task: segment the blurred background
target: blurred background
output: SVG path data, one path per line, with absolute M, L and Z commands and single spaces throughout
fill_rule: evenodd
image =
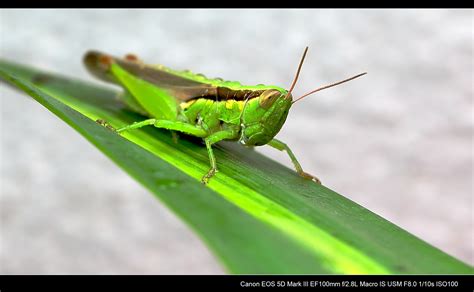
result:
M 290 145 L 306 171 L 319 176 L 325 185 L 378 214 L 442 250 L 470 264 L 474 264 L 473 220 L 473 11 L 469 10 L 127 10 L 0 10 L 0 57 L 56 72 L 99 83 L 89 76 L 81 62 L 85 50 L 96 49 L 120 56 L 130 52 L 135 53 L 148 63 L 160 63 L 175 69 L 190 69 L 208 76 L 240 81 L 245 84 L 271 84 L 289 87 L 305 45 L 310 47 L 300 78 L 293 95 L 297 97 L 317 87 L 366 71 L 367 76 L 308 97 L 293 106 L 286 123 L 277 137 Z M 67 125 L 35 101 L 1 84 L 1 129 L 0 274 L 221 274 L 226 272 L 195 234 L 149 193 Z M 261 146 L 258 150 L 290 167 L 291 163 L 286 154 Z

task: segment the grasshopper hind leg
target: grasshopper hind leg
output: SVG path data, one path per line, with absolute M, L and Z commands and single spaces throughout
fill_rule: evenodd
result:
M 155 119 L 149 119 L 139 122 L 134 122 L 134 123 L 118 129 L 116 131 L 119 133 L 126 131 L 127 131 L 140 128 L 145 126 L 154 125 L 157 120 Z
M 143 121 L 134 123 L 116 130 L 119 133 L 152 125 L 158 128 L 166 129 L 172 131 L 173 136 L 177 137 L 176 131 L 197 137 L 203 138 L 206 145 L 210 163 L 210 168 L 206 175 L 202 176 L 201 183 L 207 184 L 210 178 L 211 178 L 217 173 L 217 168 L 216 159 L 212 149 L 212 145 L 220 141 L 228 139 L 235 139 L 238 135 L 238 129 L 228 129 L 216 132 L 210 135 L 207 131 L 198 126 L 178 121 L 174 121 L 155 119 L 148 119 Z

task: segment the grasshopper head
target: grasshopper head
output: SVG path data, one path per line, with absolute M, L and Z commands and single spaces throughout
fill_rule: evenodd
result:
M 281 90 L 275 88 L 266 90 L 257 98 L 250 100 L 244 109 L 242 117 L 242 128 L 240 142 L 245 145 L 259 146 L 266 144 L 272 140 L 274 136 L 278 133 L 286 120 L 290 108 L 292 104 L 292 97 L 291 93 L 296 83 L 304 59 L 308 49 L 308 47 L 306 47 L 301 60 L 294 80 L 289 90 L 279 89 Z
M 260 96 L 248 101 L 243 111 L 241 122 L 242 126 L 240 142 L 246 145 L 253 146 L 258 146 L 266 144 L 272 140 L 274 136 L 278 133 L 286 120 L 289 110 L 293 103 L 297 102 L 305 97 L 322 90 L 328 88 L 341 84 L 359 77 L 367 73 L 362 73 L 347 79 L 321 87 L 307 93 L 293 101 L 292 92 L 296 84 L 308 47 L 306 47 L 300 62 L 294 79 L 288 91 L 281 89 L 273 88 L 265 90 Z
M 242 129 L 240 141 L 242 143 L 249 146 L 258 146 L 266 144 L 279 132 L 285 122 L 292 103 L 292 96 L 286 92 L 275 89 L 268 89 L 261 94 L 260 96 L 248 101 L 243 112 L 242 119 Z

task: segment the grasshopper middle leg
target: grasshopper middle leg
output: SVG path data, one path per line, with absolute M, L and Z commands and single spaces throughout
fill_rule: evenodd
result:
M 234 138 L 238 135 L 238 131 L 233 130 L 229 129 L 230 130 L 224 130 L 217 132 L 214 133 L 205 138 L 204 139 L 207 149 L 209 157 L 211 167 L 206 175 L 202 178 L 201 182 L 205 184 L 207 184 L 208 180 L 213 176 L 214 176 L 217 171 L 216 159 L 215 158 L 212 148 L 212 144 L 216 143 L 223 140 L 228 139 Z

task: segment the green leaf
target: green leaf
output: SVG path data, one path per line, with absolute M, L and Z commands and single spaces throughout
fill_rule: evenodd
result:
M 181 136 L 178 143 L 174 143 L 169 132 L 151 127 L 147 127 L 120 135 L 95 122 L 99 118 L 117 128 L 145 118 L 127 110 L 118 102 L 114 91 L 71 78 L 63 77 L 5 61 L 0 61 L 0 77 L 27 93 L 48 109 L 75 129 L 134 178 L 142 184 L 186 222 L 202 239 L 223 263 L 230 273 L 277 273 L 346 274 L 473 273 L 472 267 L 446 254 L 366 209 L 325 187 L 299 177 L 294 171 L 275 162 L 256 152 L 232 143 L 220 143 L 215 150 L 219 171 L 206 187 L 200 183 L 201 176 L 209 169 L 208 152 L 199 140 Z

